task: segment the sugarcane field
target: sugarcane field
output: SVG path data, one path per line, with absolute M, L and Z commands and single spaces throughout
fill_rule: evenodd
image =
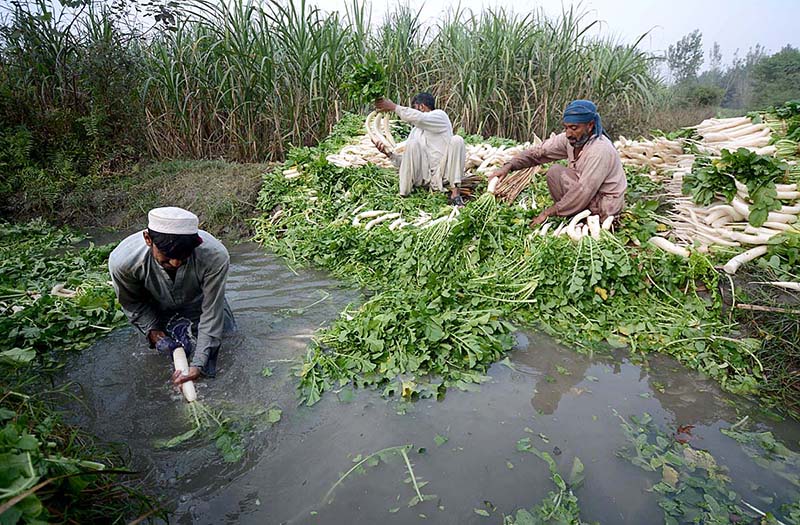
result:
M 0 525 L 60 523 L 299 524 L 709 524 L 800 525 L 800 35 L 795 28 L 800 6 L 776 0 L 664 4 L 624 1 L 518 3 L 432 0 L 385 4 L 336 0 L 35 0 L 0 3 L 0 333 Z

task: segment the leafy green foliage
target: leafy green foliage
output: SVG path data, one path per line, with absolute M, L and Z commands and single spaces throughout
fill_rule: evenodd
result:
M 737 441 L 756 464 L 785 479 L 796 487 L 800 489 L 800 454 L 791 450 L 775 438 L 771 432 L 746 431 L 733 428 L 723 428 L 719 430 L 725 435 Z
M 0 331 L 6 335 L 0 342 L 0 358 L 5 362 L 30 362 L 35 355 L 39 364 L 58 365 L 60 353 L 85 348 L 100 335 L 123 323 L 124 315 L 115 307 L 115 295 L 107 280 L 106 260 L 113 246 L 97 247 L 92 246 L 77 251 L 72 246 L 81 238 L 69 231 L 56 229 L 39 220 L 20 225 L 0 224 L 0 304 L 3 314 L 0 318 Z M 49 292 L 57 283 L 76 291 L 74 297 L 56 297 Z
M 296 370 L 302 401 L 314 404 L 324 392 L 348 384 L 382 387 L 385 395 L 429 396 L 450 387 L 467 388 L 482 381 L 489 364 L 502 359 L 512 344 L 510 321 L 531 324 L 580 349 L 599 352 L 611 343 L 630 346 L 632 353 L 663 351 L 719 380 L 730 391 L 756 393 L 765 379 L 753 358 L 753 339 L 730 336 L 731 326 L 721 321 L 716 272 L 710 260 L 698 254 L 686 261 L 653 249 L 640 249 L 628 245 L 628 240 L 646 240 L 658 227 L 654 217 L 659 203 L 646 197 L 656 192 L 651 182 L 633 178 L 639 198 L 622 219 L 620 233 L 574 243 L 567 238 L 531 236 L 527 225 L 535 212 L 499 204 L 488 193 L 464 207 L 456 220 L 425 229 L 410 227 L 391 232 L 384 224 L 369 231 L 352 226 L 353 210 L 394 210 L 410 221 L 424 211 L 436 218 L 451 213 L 444 196 L 419 191 L 404 199 L 396 195 L 396 172 L 369 166 L 339 169 L 325 161 L 328 145 L 297 152 L 303 175 L 286 181 L 279 170 L 266 175 L 258 206 L 266 213 L 253 223 L 257 239 L 291 260 L 319 265 L 370 290 L 371 298 L 358 308 L 349 308 L 330 327 L 321 331 Z M 549 198 L 544 180 L 536 180 L 524 196 L 541 204 Z
M 388 92 L 388 77 L 387 72 L 374 53 L 368 53 L 363 62 L 353 66 L 353 70 L 347 75 L 343 87 L 350 98 L 357 104 L 368 104 L 373 102 L 377 99 L 384 97 Z
M 738 192 L 734 181 L 739 181 L 747 186 L 749 197 L 751 201 L 749 223 L 759 228 L 766 221 L 770 211 L 780 209 L 781 204 L 777 197 L 775 184 L 785 180 L 789 166 L 783 161 L 767 156 L 757 154 L 745 148 L 740 148 L 734 152 L 723 149 L 719 159 L 700 157 L 696 159 L 691 173 L 684 176 L 683 192 L 692 196 L 695 202 L 702 205 L 710 205 L 718 195 L 722 195 L 729 203 Z
M 0 222 L 0 330 L 4 335 L 0 344 L 0 443 L 0 505 L 47 479 L 54 480 L 46 489 L 26 497 L 3 515 L 3 523 L 38 523 L 52 519 L 87 523 L 105 520 L 109 515 L 127 516 L 130 511 L 140 514 L 147 501 L 128 484 L 111 473 L 97 473 L 122 462 L 112 450 L 93 446 L 93 439 L 63 424 L 54 411 L 51 391 L 46 402 L 38 398 L 44 372 L 62 365 L 67 353 L 82 349 L 123 321 L 124 315 L 116 308 L 114 292 L 107 283 L 106 259 L 112 246 L 77 249 L 74 244 L 82 238 L 68 230 L 56 229 L 38 220 L 16 225 Z M 55 297 L 50 291 L 57 282 L 75 291 L 74 297 Z
M 556 463 L 551 455 L 532 446 L 528 437 L 518 442 L 518 451 L 532 453 L 547 463 L 551 477 L 558 491 L 549 493 L 540 503 L 529 510 L 519 508 L 513 516 L 504 517 L 504 525 L 581 525 L 585 524 L 580 518 L 580 509 L 577 498 L 573 492 L 581 486 L 583 479 L 584 465 L 578 457 L 574 458 L 571 470 L 567 482 L 560 474 Z
M 695 523 L 731 524 L 740 522 L 743 516 L 749 516 L 751 520 L 757 518 L 746 505 L 740 505 L 741 498 L 730 486 L 731 480 L 727 474 L 727 469 L 719 464 L 711 454 L 683 443 L 662 431 L 654 424 L 651 416 L 646 413 L 639 417 L 633 416 L 628 420 L 617 414 L 622 422 L 621 427 L 629 444 L 617 453 L 644 471 L 659 473 L 661 480 L 651 488 L 659 497 L 659 505 L 664 513 L 665 523 L 672 525 Z M 792 460 L 791 467 L 797 466 L 797 455 L 775 440 L 771 433 L 751 433 L 728 429 L 720 429 L 723 433 L 739 441 L 751 457 L 767 468 L 784 459 Z M 785 505 L 782 510 L 791 518 L 792 505 Z M 776 523 L 769 514 L 763 523 Z M 785 464 L 779 468 L 779 473 L 788 470 Z M 797 475 L 788 478 L 797 485 Z

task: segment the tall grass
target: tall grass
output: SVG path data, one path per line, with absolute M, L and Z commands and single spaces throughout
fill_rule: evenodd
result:
M 596 21 L 571 9 L 552 19 L 539 10 L 522 15 L 500 9 L 478 13 L 462 9 L 448 10 L 437 23 L 422 22 L 418 12 L 400 6 L 373 25 L 368 4 L 353 0 L 344 14 L 324 12 L 305 0 L 286 2 L 275 0 L 190 0 L 182 4 L 172 31 L 161 28 L 148 32 L 126 25 L 119 11 L 89 2 L 70 9 L 57 8 L 53 0 L 40 0 L 15 6 L 4 26 L 0 46 L 0 92 L 4 98 L 2 123 L 42 128 L 41 139 L 77 133 L 95 156 L 121 146 L 159 158 L 222 158 L 241 161 L 281 160 L 290 145 L 312 145 L 320 140 L 345 110 L 360 110 L 345 100 L 340 85 L 345 74 L 369 52 L 374 52 L 388 67 L 392 97 L 405 104 L 417 91 L 431 90 L 456 124 L 468 132 L 527 140 L 533 134 L 546 135 L 557 128 L 563 106 L 573 98 L 594 98 L 611 127 L 649 108 L 656 81 L 648 72 L 649 57 L 635 46 L 596 36 Z
M 556 128 L 564 105 L 573 98 L 590 98 L 598 102 L 609 123 L 648 109 L 656 82 L 648 72 L 649 57 L 632 45 L 622 45 L 611 39 L 589 36 L 596 22 L 570 9 L 554 20 L 537 11 L 524 15 L 501 10 L 476 13 L 459 9 L 448 12 L 438 24 L 428 28 L 414 11 L 400 6 L 372 30 L 367 7 L 354 2 L 344 16 L 324 13 L 304 1 L 286 4 L 274 2 L 258 4 L 243 0 L 222 4 L 195 0 L 191 13 L 175 32 L 162 35 L 150 47 L 148 55 L 148 79 L 142 94 L 147 113 L 149 143 L 156 156 L 224 157 L 239 160 L 280 159 L 288 144 L 309 145 L 324 137 L 343 109 L 355 110 L 341 97 L 341 78 L 370 50 L 382 58 L 390 73 L 391 96 L 406 104 L 415 91 L 432 90 L 456 124 L 469 132 L 526 140 L 533 134 L 546 135 Z

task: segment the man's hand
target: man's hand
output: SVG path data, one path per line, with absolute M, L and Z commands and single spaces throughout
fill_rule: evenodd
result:
M 374 140 L 372 141 L 376 148 L 388 158 L 391 159 L 392 157 L 392 153 L 387 146 L 387 145 L 382 142 L 381 142 Z
M 488 179 L 491 180 L 492 178 L 499 177 L 499 182 L 511 171 L 509 165 L 504 165 L 499 168 L 495 170 L 488 175 Z
M 395 111 L 396 104 L 387 98 L 380 98 L 375 101 L 375 108 L 380 111 L 388 111 L 390 112 Z
M 147 338 L 151 346 L 151 347 L 155 347 L 159 340 L 166 337 L 166 333 L 161 330 L 150 330 L 147 335 Z
M 171 379 L 175 387 L 179 387 L 183 383 L 189 381 L 194 381 L 200 378 L 201 373 L 199 368 L 193 366 L 189 368 L 188 375 L 183 375 L 180 370 L 175 370 L 172 375 Z
M 531 221 L 529 225 L 532 229 L 542 224 L 550 217 L 556 214 L 556 211 L 554 207 L 549 207 Z
M 174 350 L 182 346 L 181 344 L 170 337 L 166 336 L 158 340 L 155 346 L 156 350 L 162 355 L 171 356 Z

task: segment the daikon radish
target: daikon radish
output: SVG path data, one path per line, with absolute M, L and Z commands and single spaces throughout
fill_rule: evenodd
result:
M 589 210 L 584 210 L 574 216 L 567 227 L 569 229 L 574 229 L 578 224 L 582 220 L 586 218 L 592 214 Z
M 731 232 L 729 236 L 730 239 L 740 242 L 744 244 L 759 245 L 763 245 L 768 243 L 770 238 L 779 233 L 780 232 L 775 232 L 770 234 L 760 233 L 756 235 L 751 235 L 743 233 L 735 232 Z
M 393 231 L 407 224 L 402 217 L 400 217 L 393 221 L 389 226 L 389 230 Z
M 670 241 L 665 238 L 657 236 L 653 236 L 655 237 L 650 238 L 648 242 L 668 253 L 686 258 L 690 257 L 690 252 L 686 249 L 682 247 L 676 245 Z
M 793 229 L 793 227 L 785 223 L 775 222 L 770 222 L 768 221 L 763 224 L 763 228 L 768 228 L 774 230 L 787 231 Z
M 383 210 L 371 210 L 363 212 L 362 212 L 357 215 L 357 218 L 362 219 L 367 218 L 371 218 L 388 213 L 387 211 Z
M 183 347 L 178 347 L 173 352 L 173 357 L 174 367 L 176 371 L 180 370 L 183 376 L 187 376 L 189 372 L 189 367 L 186 355 Z M 181 384 L 182 393 L 188 402 L 194 402 L 197 398 L 195 387 L 193 381 L 187 381 Z
M 724 265 L 723 270 L 727 273 L 732 275 L 735 274 L 739 267 L 743 264 L 766 254 L 768 250 L 767 246 L 760 246 L 748 250 L 732 258 Z
M 499 177 L 494 177 L 489 181 L 488 185 L 487 192 L 491 194 L 494 194 L 498 183 L 499 181 Z
M 384 221 L 400 217 L 400 213 L 395 212 L 393 213 L 388 213 L 377 217 L 372 220 L 365 225 L 365 230 L 369 230 L 378 224 Z
M 759 282 L 755 284 L 766 284 L 787 289 L 800 292 L 800 282 L 793 282 L 777 281 L 772 282 Z
M 767 219 L 770 222 L 793 223 L 797 221 L 798 217 L 794 214 L 777 212 L 769 212 Z M 749 218 L 750 212 L 749 205 L 738 197 L 735 197 L 731 203 L 735 210 L 746 219 Z M 784 207 L 790 210 L 793 210 L 799 207 Z
M 553 231 L 552 236 L 558 236 L 566 229 L 567 223 L 563 222 Z
M 545 236 L 552 225 L 551 223 L 547 222 L 546 223 L 542 225 L 538 232 L 539 237 L 540 236 Z
M 607 217 L 606 218 L 600 227 L 604 230 L 610 230 L 615 218 L 615 216 L 611 215 Z
M 588 228 L 590 234 L 593 239 L 599 239 L 601 230 L 600 221 L 598 215 L 590 215 L 587 219 Z

